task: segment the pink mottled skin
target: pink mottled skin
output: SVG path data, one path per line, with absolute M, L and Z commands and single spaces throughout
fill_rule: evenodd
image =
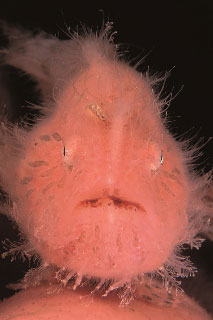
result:
M 146 81 L 132 69 L 120 62 L 113 63 L 103 59 L 90 65 L 89 69 L 80 73 L 73 83 L 68 83 L 58 102 L 57 108 L 51 117 L 34 128 L 26 140 L 24 159 L 19 159 L 13 173 L 16 178 L 10 192 L 19 199 L 17 205 L 21 214 L 17 219 L 30 241 L 46 262 L 70 269 L 82 274 L 104 278 L 116 278 L 129 279 L 139 273 L 150 272 L 163 264 L 172 251 L 176 243 L 182 240 L 187 224 L 186 210 L 189 188 L 181 153 L 176 144 L 162 126 L 157 103 Z

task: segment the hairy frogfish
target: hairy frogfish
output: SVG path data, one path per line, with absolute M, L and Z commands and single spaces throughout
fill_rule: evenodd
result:
M 189 259 L 181 256 L 181 249 L 185 244 L 191 247 L 199 247 L 201 242 L 199 234 L 208 228 L 208 217 L 212 212 L 212 206 L 205 201 L 206 191 L 211 182 L 211 173 L 200 175 L 194 167 L 193 160 L 197 155 L 198 148 L 191 147 L 189 141 L 180 141 L 171 135 L 165 112 L 170 98 L 161 98 L 159 86 L 164 79 L 146 73 L 142 73 L 129 63 L 120 49 L 114 42 L 110 23 L 98 33 L 87 31 L 81 34 L 76 33 L 67 40 L 62 40 L 44 33 L 35 34 L 21 30 L 4 26 L 4 31 L 9 40 L 8 48 L 1 49 L 1 63 L 20 69 L 35 80 L 42 97 L 41 105 L 32 107 L 40 113 L 32 126 L 26 118 L 14 124 L 2 118 L 0 129 L 0 185 L 4 193 L 2 197 L 2 211 L 17 223 L 23 235 L 23 242 L 13 247 L 9 253 L 20 251 L 22 255 L 35 256 L 39 259 L 39 267 L 27 273 L 21 284 L 24 287 L 37 284 L 51 273 L 58 289 L 72 283 L 73 290 L 93 282 L 92 293 L 102 290 L 105 296 L 111 291 L 122 288 L 121 301 L 127 304 L 137 287 L 144 284 L 144 290 L 153 285 L 158 281 L 165 284 L 167 295 L 171 294 L 171 287 L 178 286 L 177 277 L 183 277 L 195 273 L 195 268 Z M 149 291 L 143 296 L 150 300 Z

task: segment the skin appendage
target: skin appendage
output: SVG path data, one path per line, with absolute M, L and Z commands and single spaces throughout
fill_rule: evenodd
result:
M 26 122 L 12 124 L 6 121 L 0 123 L 0 186 L 8 196 L 8 200 L 1 203 L 4 210 L 19 226 L 25 237 L 25 242 L 11 249 L 10 254 L 19 250 L 28 255 L 39 255 L 40 267 L 26 275 L 20 286 L 25 287 L 38 284 L 48 277 L 49 272 L 54 274 L 52 278 L 57 284 L 57 290 L 72 283 L 74 289 L 92 282 L 92 293 L 102 290 L 104 296 L 118 288 L 123 288 L 123 292 L 120 296 L 123 304 L 128 303 L 132 298 L 139 284 L 145 284 L 155 278 L 161 278 L 168 291 L 174 286 L 178 286 L 175 278 L 180 276 L 184 277 L 194 273 L 195 269 L 188 259 L 182 257 L 180 251 L 184 244 L 199 247 L 200 239 L 196 237 L 198 233 L 204 230 L 206 221 L 205 216 L 213 210 L 205 205 L 203 199 L 206 187 L 210 182 L 210 174 L 199 176 L 191 165 L 198 148 L 192 150 L 186 142 L 179 142 L 170 134 L 163 116 L 164 107 L 169 101 L 158 99 L 155 88 L 159 80 L 151 76 L 143 75 L 130 66 L 114 43 L 110 24 L 96 36 L 93 32 L 71 36 L 70 40 L 63 41 L 43 33 L 35 35 L 5 26 L 4 31 L 9 39 L 9 48 L 1 50 L 2 59 L 4 63 L 20 69 L 35 79 L 42 94 L 42 105 L 34 108 L 40 109 L 41 115 L 33 127 Z

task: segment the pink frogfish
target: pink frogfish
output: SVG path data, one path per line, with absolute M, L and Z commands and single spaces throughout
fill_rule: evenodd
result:
M 26 275 L 21 285 L 27 287 L 32 283 L 37 283 L 48 274 L 52 273 L 58 287 L 72 284 L 74 290 L 93 281 L 92 293 L 102 290 L 105 296 L 111 291 L 123 287 L 121 298 L 124 304 L 130 300 L 138 286 L 149 283 L 163 282 L 167 291 L 177 284 L 176 277 L 187 276 L 194 273 L 195 268 L 188 259 L 181 256 L 181 249 L 185 243 L 192 247 L 200 247 L 200 238 L 196 236 L 208 227 L 208 216 L 213 208 L 204 201 L 206 188 L 210 185 L 211 178 L 210 174 L 200 176 L 193 167 L 193 158 L 199 150 L 190 147 L 188 142 L 175 139 L 169 131 L 164 111 L 168 103 L 168 99 L 160 99 L 156 89 L 160 80 L 155 76 L 139 73 L 127 60 L 114 42 L 110 24 L 97 34 L 86 32 L 82 35 L 77 34 L 71 35 L 69 40 L 62 40 L 44 33 L 34 35 L 29 32 L 4 27 L 9 39 L 9 47 L 1 50 L 2 61 L 23 71 L 35 80 L 42 95 L 42 104 L 34 107 L 41 113 L 33 127 L 25 120 L 15 124 L 5 121 L 0 122 L 0 186 L 7 196 L 2 203 L 2 210 L 17 223 L 24 236 L 24 242 L 10 251 L 21 250 L 23 255 L 37 255 L 40 262 L 39 268 Z M 145 296 L 149 299 L 149 292 Z

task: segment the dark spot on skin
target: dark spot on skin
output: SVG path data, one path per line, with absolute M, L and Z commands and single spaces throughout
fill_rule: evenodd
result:
M 74 165 L 70 164 L 68 165 L 67 166 L 68 169 L 71 173 L 73 170 L 73 166 Z
M 161 182 L 161 184 L 166 192 L 174 197 L 175 195 L 164 182 Z
M 26 176 L 28 177 L 24 177 L 21 181 L 20 183 L 23 184 L 28 184 L 31 180 L 32 182 L 32 176 Z
M 74 179 L 79 175 L 82 173 L 82 169 L 81 169 L 77 171 L 74 177 Z
M 48 165 L 48 162 L 40 160 L 41 161 L 33 161 L 28 163 L 31 167 L 35 167 L 46 166 Z
M 34 189 L 30 189 L 26 194 L 26 198 L 27 198 L 36 190 Z
M 134 310 L 136 309 L 130 308 L 128 309 L 132 312 L 136 311 Z
M 51 139 L 49 135 L 42 135 L 38 138 L 40 138 L 40 140 L 45 141 L 51 141 Z
M 42 191 L 43 195 L 44 194 L 52 187 L 54 183 L 52 182 L 48 184 Z
M 40 177 L 47 177 L 51 175 L 57 167 L 56 165 L 55 167 L 53 167 L 45 171 L 40 174 Z
M 153 293 L 152 292 L 152 296 L 157 297 L 155 298 L 160 298 L 157 294 Z
M 157 285 L 154 285 L 154 288 L 159 289 L 161 288 Z
M 62 139 L 60 135 L 58 134 L 60 133 L 54 132 L 56 133 L 52 134 L 53 138 L 57 141 L 61 141 Z
M 142 295 L 141 297 L 146 300 L 148 301 L 152 301 L 152 298 L 146 295 Z
M 169 305 L 173 304 L 169 301 L 167 300 L 166 300 L 164 302 Z
M 180 172 L 176 167 L 171 171 L 175 174 L 176 173 L 180 175 Z
M 182 185 L 178 178 L 173 174 L 168 172 L 169 171 L 162 170 L 162 172 L 164 175 L 166 177 L 172 180 L 177 182 L 181 185 Z
M 149 289 L 151 289 L 151 287 L 147 284 L 145 284 L 145 287 Z

